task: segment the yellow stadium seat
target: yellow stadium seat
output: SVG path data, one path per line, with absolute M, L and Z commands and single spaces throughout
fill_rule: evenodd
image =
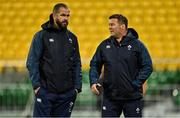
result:
M 179 36 L 180 29 L 179 18 L 180 10 L 178 10 L 180 6 L 180 0 L 145 0 L 139 1 L 125 0 L 101 1 L 93 0 L 89 1 L 79 0 L 75 1 L 71 0 L 63 0 L 60 2 L 65 2 L 69 6 L 71 10 L 71 14 L 69 27 L 78 37 L 79 44 L 82 57 L 83 63 L 83 68 L 89 68 L 88 64 L 97 47 L 101 41 L 109 36 L 108 21 L 108 17 L 113 14 L 116 13 L 124 14 L 128 18 L 129 22 L 129 27 L 134 27 L 138 31 L 140 38 L 145 44 L 149 50 L 153 59 L 174 58 L 180 58 L 180 34 Z M 47 21 L 51 12 L 53 7 L 60 0 L 52 0 L 54 1 L 45 0 L 41 1 L 37 0 L 19 0 L 15 2 L 11 1 L 1 0 L 0 9 L 0 23 L 1 21 L 0 30 L 0 60 L 24 60 L 26 59 L 30 44 L 33 36 L 37 31 L 41 29 L 41 24 Z M 172 70 L 180 66 L 179 65 L 157 64 L 155 61 L 154 68 L 160 69 L 167 68 Z M 12 49 L 15 53 L 11 52 Z

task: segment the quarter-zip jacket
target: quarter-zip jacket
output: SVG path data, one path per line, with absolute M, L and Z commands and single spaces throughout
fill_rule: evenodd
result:
M 43 87 L 47 89 L 48 91 L 56 93 L 60 93 L 71 89 L 76 89 L 80 92 L 81 91 L 82 83 L 81 63 L 78 44 L 77 38 L 73 33 L 66 29 L 61 29 L 63 28 L 58 29 L 54 28 L 53 22 L 52 15 L 50 15 L 50 20 L 42 25 L 42 30 L 36 33 L 34 37 L 32 42 L 27 60 L 27 68 L 28 68 L 33 87 L 35 89 L 38 87 Z
M 137 99 L 141 98 L 142 96 L 142 86 L 143 84 L 148 78 L 152 72 L 152 63 L 151 58 L 146 48 L 143 44 L 138 38 L 138 34 L 137 33 L 134 29 L 130 28 L 129 27 L 127 35 L 123 37 L 122 41 L 119 44 L 118 42 L 115 38 L 111 37 L 110 37 L 102 42 L 98 47 L 95 54 L 92 59 L 90 65 L 90 83 L 91 85 L 98 82 L 102 67 L 104 64 L 104 76 L 103 83 L 104 91 L 104 95 L 110 99 L 115 100 Z

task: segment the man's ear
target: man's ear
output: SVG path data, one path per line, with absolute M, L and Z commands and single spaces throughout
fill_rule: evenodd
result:
M 55 12 L 54 14 L 53 12 L 53 18 L 57 17 L 56 16 Z
M 124 25 L 123 23 L 120 27 L 123 29 L 126 29 L 125 23 Z

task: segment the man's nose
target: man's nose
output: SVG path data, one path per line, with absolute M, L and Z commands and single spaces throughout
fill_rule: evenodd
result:
M 65 16 L 64 19 L 67 20 L 70 18 L 67 16 Z

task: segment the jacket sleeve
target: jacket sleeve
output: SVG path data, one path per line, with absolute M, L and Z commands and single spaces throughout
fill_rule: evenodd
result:
M 75 86 L 74 84 L 75 88 L 76 90 L 77 88 L 78 92 L 81 92 L 82 90 L 82 73 L 81 64 L 81 60 L 80 55 L 78 42 L 76 37 L 75 49 L 76 47 L 74 58 L 74 72 L 73 70 L 74 74 L 74 82 Z
M 29 53 L 27 59 L 26 66 L 29 72 L 30 79 L 32 83 L 33 89 L 35 89 L 41 86 L 40 81 L 39 65 L 40 62 L 39 62 L 42 52 L 42 43 L 41 34 L 43 33 L 39 32 L 38 33 L 37 32 L 33 38 L 30 48 Z
M 90 73 L 89 71 L 90 86 L 91 86 L 99 81 L 99 78 L 100 76 L 103 63 L 101 53 L 101 48 L 100 50 L 101 45 L 99 46 L 98 47 L 95 54 L 94 55 L 90 63 Z
M 140 66 L 139 70 L 138 75 L 137 74 L 135 81 L 134 79 L 133 84 L 136 88 L 140 88 L 143 84 L 148 78 L 152 72 L 153 71 L 152 62 L 151 58 L 147 49 L 139 40 L 140 53 L 139 58 L 139 68 Z

